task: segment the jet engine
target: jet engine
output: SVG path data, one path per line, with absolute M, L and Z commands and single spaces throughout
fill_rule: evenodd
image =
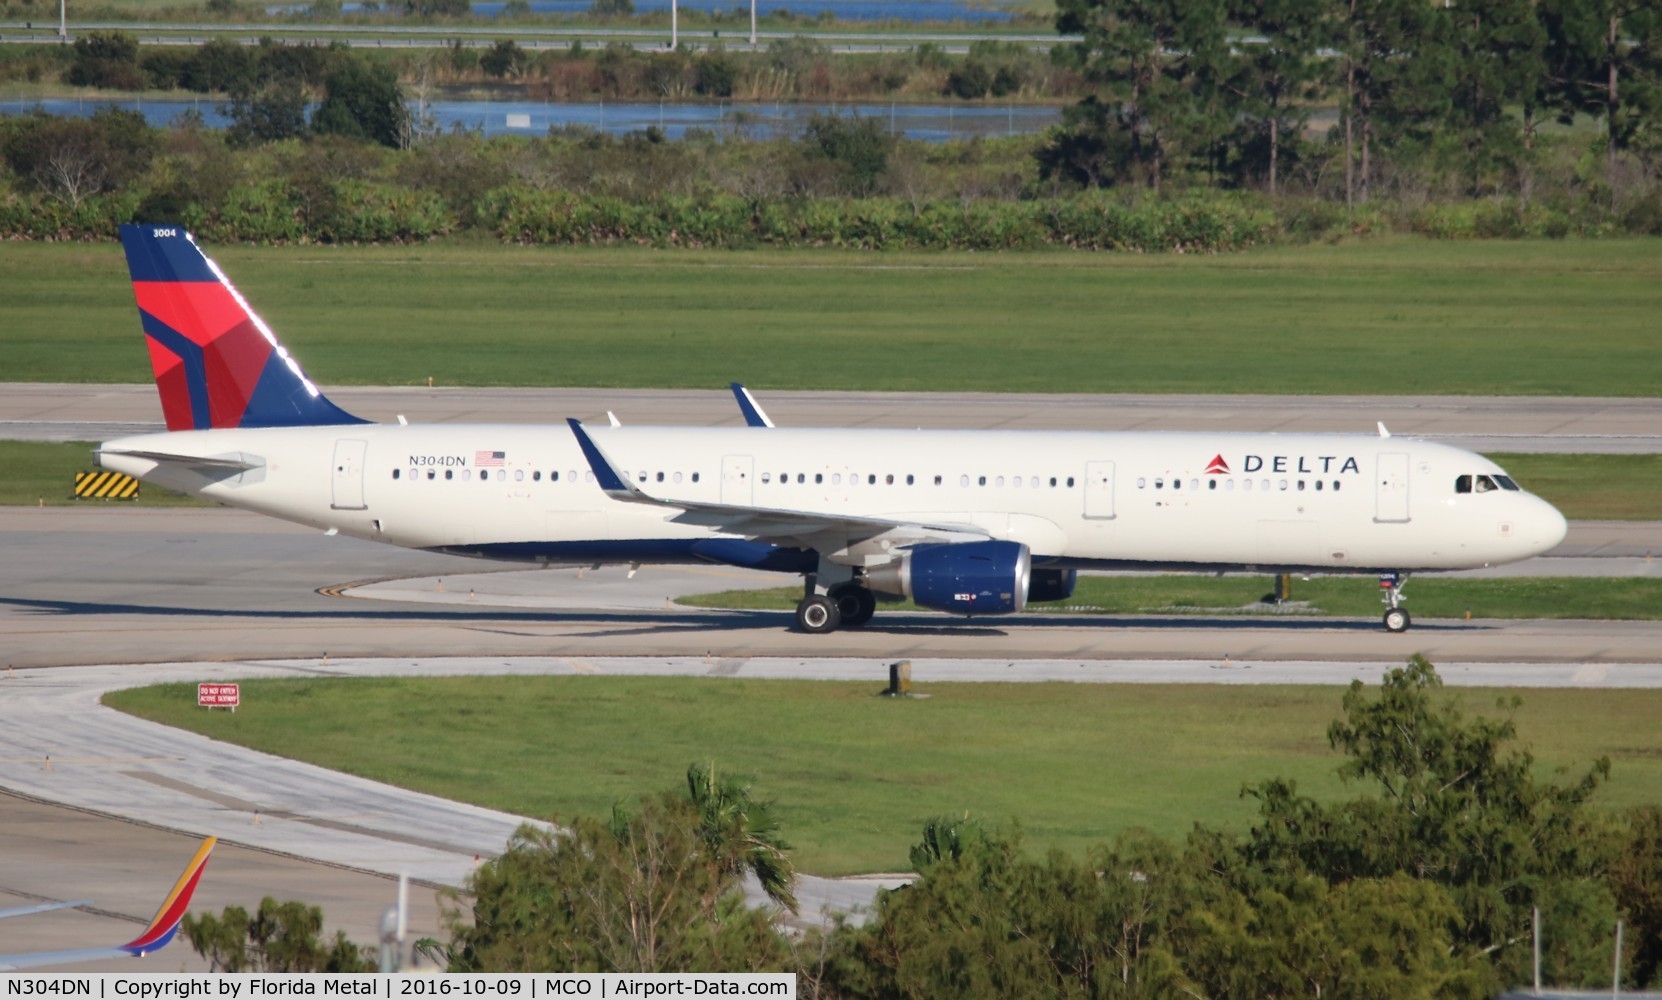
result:
M 921 607 L 961 614 L 988 615 L 1020 612 L 1027 602 L 1032 575 L 1030 553 L 1026 545 L 1008 541 L 918 544 L 896 561 L 867 570 L 865 581 L 871 590 L 908 597 Z
M 1078 574 L 1076 569 L 1040 568 L 1032 571 L 1027 596 L 1028 603 L 1039 603 L 1066 600 L 1073 595 L 1077 582 Z

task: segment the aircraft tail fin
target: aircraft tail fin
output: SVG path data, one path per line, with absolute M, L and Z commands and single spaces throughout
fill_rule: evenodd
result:
M 121 946 L 121 950 L 140 957 L 160 949 L 173 938 L 188 908 L 209 856 L 217 843 L 217 838 L 209 836 L 205 839 L 165 899 L 145 931 L 133 940 Z
M 320 392 L 215 263 L 205 255 L 184 228 L 152 225 L 121 225 L 121 236 L 168 430 L 356 424 L 366 422 L 341 410 Z

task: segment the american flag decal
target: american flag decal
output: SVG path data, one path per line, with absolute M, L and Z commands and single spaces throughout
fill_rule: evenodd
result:
M 475 467 L 500 467 L 505 465 L 505 451 L 499 451 L 481 450 L 476 453 L 474 463 Z

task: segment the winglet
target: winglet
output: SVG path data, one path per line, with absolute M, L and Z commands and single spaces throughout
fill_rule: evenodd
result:
M 613 465 L 589 436 L 579 420 L 569 417 L 567 421 L 571 428 L 597 482 L 605 493 L 615 499 L 651 503 L 658 502 L 627 481 L 627 476 L 616 471 Z
M 188 907 L 209 857 L 217 842 L 217 838 L 210 836 L 205 839 L 165 899 L 153 919 L 141 935 L 120 948 L 136 957 L 161 949 L 173 938 Z
M 774 424 L 767 416 L 748 389 L 739 382 L 731 382 L 730 386 L 747 425 L 751 427 L 774 428 Z
M 1378 421 L 1377 425 L 1380 438 L 1389 438 L 1392 436 L 1382 421 Z

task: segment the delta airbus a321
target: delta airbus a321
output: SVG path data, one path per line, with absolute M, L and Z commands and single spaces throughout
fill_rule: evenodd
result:
M 1487 567 L 1543 554 L 1565 538 L 1566 519 L 1480 455 L 1437 443 L 1379 435 L 839 429 L 774 428 L 742 387 L 734 386 L 747 426 L 729 428 L 609 427 L 369 423 L 338 409 L 319 391 L 217 266 L 182 228 L 124 225 L 122 237 L 168 431 L 104 442 L 97 456 L 104 467 L 195 496 L 345 535 L 434 551 L 543 565 L 715 563 L 801 575 L 806 581 L 795 624 L 806 633 L 824 633 L 868 623 L 881 596 L 960 615 L 1000 615 L 1071 596 L 1079 569 L 1295 572 L 1379 575 L 1388 631 L 1410 627 L 1402 591 L 1409 572 Z

